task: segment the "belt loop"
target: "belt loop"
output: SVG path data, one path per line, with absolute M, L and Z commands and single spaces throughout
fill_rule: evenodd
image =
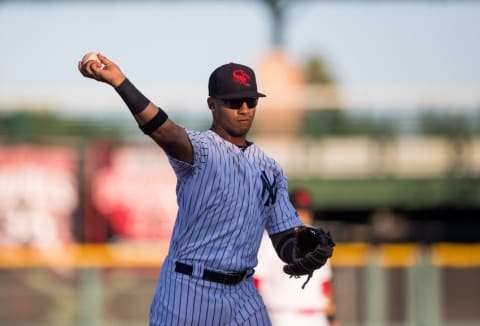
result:
M 204 273 L 204 264 L 200 264 L 202 263 L 198 264 L 194 264 L 193 267 L 192 276 L 198 278 L 202 278 Z

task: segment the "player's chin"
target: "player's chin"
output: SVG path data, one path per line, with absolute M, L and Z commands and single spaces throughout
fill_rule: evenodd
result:
M 251 125 L 252 124 L 247 124 L 249 125 L 241 125 L 236 128 L 235 127 L 235 132 L 234 132 L 236 137 L 241 137 L 246 136 L 250 129 Z

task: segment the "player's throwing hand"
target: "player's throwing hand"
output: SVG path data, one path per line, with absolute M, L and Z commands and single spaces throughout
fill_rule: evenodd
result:
M 121 83 L 125 78 L 125 76 L 117 65 L 106 57 L 99 53 L 97 55 L 98 61 L 95 60 L 81 61 L 78 62 L 78 68 L 81 74 L 85 77 L 94 79 L 98 81 L 107 83 L 115 87 L 121 84 Z

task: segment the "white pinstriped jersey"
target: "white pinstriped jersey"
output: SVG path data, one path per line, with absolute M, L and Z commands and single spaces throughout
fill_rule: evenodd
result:
M 182 162 L 170 157 L 170 162 L 177 176 L 177 199 L 179 208 L 170 245 L 169 253 L 163 264 L 150 312 L 150 326 L 178 325 L 213 326 L 238 325 L 249 326 L 270 326 L 271 322 L 264 304 L 253 283 L 253 277 L 248 277 L 236 285 L 229 285 L 203 280 L 202 276 L 205 269 L 227 272 L 244 271 L 256 267 L 258 250 L 264 230 L 272 234 L 292 228 L 301 224 L 288 198 L 286 179 L 278 164 L 253 144 L 242 150 L 211 131 L 200 132 L 186 130 L 194 149 L 194 164 Z M 194 266 L 192 276 L 175 272 L 174 266 L 177 261 Z
M 213 131 L 200 132 L 187 130 L 194 152 L 194 161 L 192 165 L 170 157 L 170 162 L 177 176 L 177 198 L 179 209 L 171 241 L 169 256 L 184 263 L 199 264 L 211 269 L 222 271 L 241 271 L 255 267 L 257 263 L 257 254 L 264 229 L 270 234 L 281 232 L 301 224 L 289 200 L 286 179 L 278 163 L 269 157 L 253 143 L 243 150 L 222 138 Z

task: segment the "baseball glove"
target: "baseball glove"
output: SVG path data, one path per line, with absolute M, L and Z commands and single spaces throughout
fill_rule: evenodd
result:
M 301 288 L 303 289 L 312 276 L 314 271 L 322 267 L 332 255 L 335 244 L 330 233 L 320 228 L 301 226 L 296 231 L 295 258 L 296 258 L 294 262 L 284 266 L 283 271 L 293 277 L 297 278 L 303 275 L 308 275 L 308 278 Z

